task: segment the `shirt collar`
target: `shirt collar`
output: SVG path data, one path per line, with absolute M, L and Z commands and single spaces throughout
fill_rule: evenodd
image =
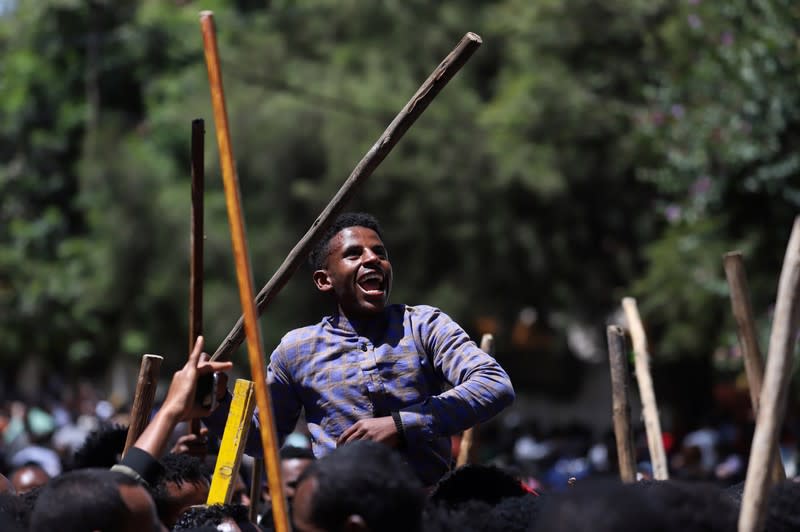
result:
M 388 305 L 382 313 L 374 317 L 368 318 L 349 318 L 337 310 L 335 314 L 328 319 L 329 324 L 335 329 L 340 331 L 370 338 L 381 336 L 385 332 L 388 322 Z

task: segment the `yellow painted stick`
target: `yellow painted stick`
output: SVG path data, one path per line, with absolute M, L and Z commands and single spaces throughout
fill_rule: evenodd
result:
M 207 500 L 207 505 L 218 504 L 229 504 L 233 493 L 255 406 L 254 395 L 254 383 L 243 379 L 237 379 L 234 389 L 229 413 L 224 430 Z
M 265 460 L 275 528 L 276 532 L 290 532 L 287 501 L 283 495 L 277 437 L 271 399 L 266 385 L 265 364 L 261 334 L 254 299 L 253 280 L 248 251 L 238 182 L 229 130 L 213 15 L 210 11 L 203 11 L 200 16 L 206 62 L 213 107 L 217 141 L 219 148 L 226 202 L 235 260 L 240 301 L 243 312 L 248 355 L 252 380 L 255 384 L 255 392 L 261 432 L 261 440 Z

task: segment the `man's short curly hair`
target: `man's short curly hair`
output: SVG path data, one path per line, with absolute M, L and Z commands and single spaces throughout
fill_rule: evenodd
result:
M 326 230 L 310 252 L 308 258 L 310 267 L 315 271 L 323 268 L 328 257 L 330 240 L 338 233 L 344 229 L 351 227 L 364 227 L 375 231 L 382 240 L 383 238 L 382 231 L 378 221 L 375 217 L 367 213 L 356 213 L 350 212 L 339 215 L 331 225 Z

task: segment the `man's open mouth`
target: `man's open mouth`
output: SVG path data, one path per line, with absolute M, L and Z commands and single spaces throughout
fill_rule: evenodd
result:
M 382 295 L 385 288 L 385 278 L 382 272 L 374 271 L 362 275 L 357 279 L 357 283 L 362 290 L 369 295 Z

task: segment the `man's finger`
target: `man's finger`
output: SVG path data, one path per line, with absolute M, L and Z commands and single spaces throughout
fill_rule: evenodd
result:
M 193 349 L 189 356 L 187 363 L 189 365 L 196 366 L 200 358 L 203 348 L 204 344 L 204 340 L 203 336 L 198 336 Z
M 344 431 L 340 436 L 337 441 L 337 445 L 340 444 L 344 443 L 347 441 L 351 434 L 357 430 L 357 424 L 354 424 Z
M 215 362 L 210 362 L 202 363 L 197 366 L 198 374 L 203 375 L 210 373 L 219 372 L 223 372 L 231 369 L 233 364 L 230 362 L 221 362 L 217 361 Z

